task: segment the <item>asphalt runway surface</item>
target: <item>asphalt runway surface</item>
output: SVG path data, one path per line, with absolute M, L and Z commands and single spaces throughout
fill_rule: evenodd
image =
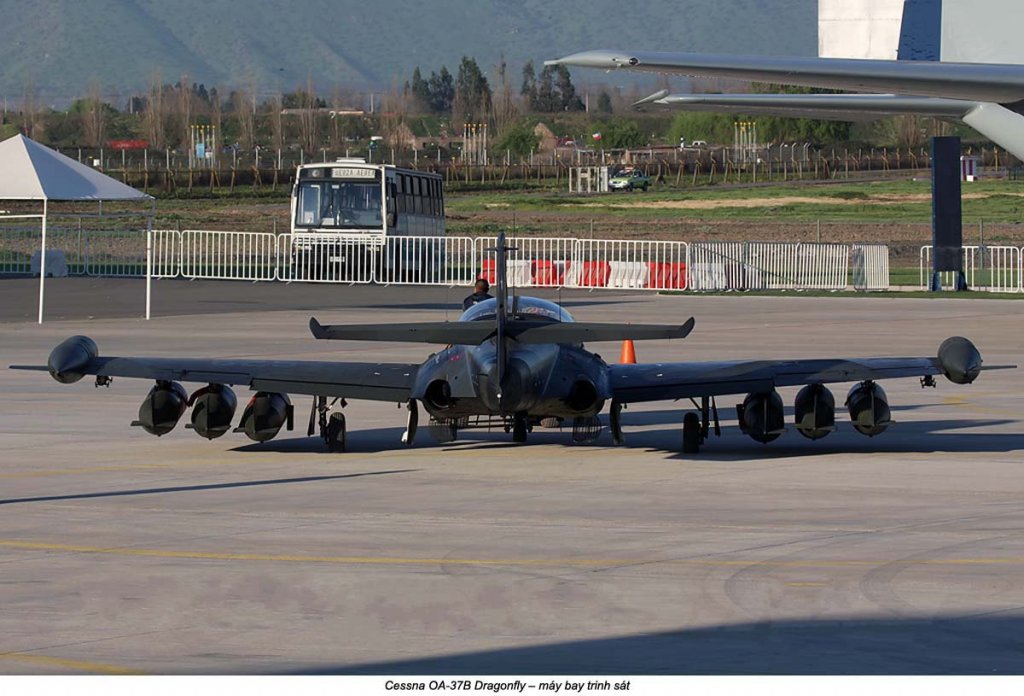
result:
M 0 380 L 0 673 L 708 673 L 1024 673 L 1024 432 L 1021 411 L 1024 370 L 985 373 L 974 386 L 922 389 L 913 379 L 885 382 L 898 425 L 874 440 L 861 436 L 837 414 L 841 430 L 820 442 L 805 441 L 793 429 L 766 447 L 738 433 L 731 399 L 719 400 L 725 431 L 697 456 L 680 455 L 683 403 L 658 403 L 625 411 L 626 446 L 613 448 L 606 433 L 592 445 L 571 445 L 568 431 L 535 430 L 521 447 L 502 432 L 467 433 L 467 439 L 440 446 L 422 429 L 412 449 L 399 445 L 406 412 L 392 404 L 353 402 L 347 407 L 350 453 L 327 454 L 317 439 L 304 437 L 308 400 L 296 398 L 296 431 L 259 445 L 236 433 L 208 443 L 180 426 L 162 439 L 128 426 L 150 384 L 119 378 L 107 389 L 55 383 L 47 374 L 1 370 Z M 166 282 L 156 284 L 154 321 L 134 317 L 138 281 L 94 281 L 53 291 L 53 317 L 42 327 L 18 317 L 30 281 L 0 281 L 0 355 L 4 364 L 44 362 L 51 347 L 71 334 L 96 338 L 101 354 L 407 361 L 426 358 L 422 345 L 315 342 L 306 329 L 310 314 L 331 323 L 442 319 L 465 291 Z M 580 321 L 669 322 L 697 316 L 697 327 L 686 341 L 637 343 L 640 361 L 932 354 L 949 334 L 971 336 L 989 364 L 1023 363 L 1024 327 L 1016 301 L 650 295 L 568 293 L 564 298 Z M 619 344 L 592 346 L 614 361 Z M 833 389 L 841 404 L 847 386 Z

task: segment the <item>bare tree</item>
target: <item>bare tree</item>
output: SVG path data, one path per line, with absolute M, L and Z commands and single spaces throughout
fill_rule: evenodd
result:
M 182 75 L 177 86 L 178 93 L 177 106 L 177 117 L 181 142 L 188 143 L 190 138 L 190 127 L 192 122 L 193 110 L 193 96 L 187 75 Z
M 300 140 L 302 148 L 308 152 L 313 152 L 318 146 L 318 106 L 314 87 L 311 76 L 309 76 L 305 87 L 298 90 L 300 117 Z
M 219 89 L 213 88 L 210 92 L 210 121 L 214 128 L 219 143 L 221 141 L 222 135 L 223 108 Z
M 232 107 L 234 115 L 238 122 L 240 143 L 244 149 L 252 149 L 255 144 L 255 127 L 254 110 L 251 106 L 252 97 L 244 90 L 237 90 L 232 95 Z
M 383 96 L 380 124 L 383 137 L 388 146 L 398 151 L 415 146 L 415 142 L 411 142 L 412 133 L 407 123 L 412 97 L 404 92 L 397 84 L 393 84 L 391 90 Z
M 144 120 L 148 137 L 152 147 L 161 149 L 165 146 L 164 125 L 164 113 L 165 107 L 163 95 L 163 88 L 159 73 L 154 73 L 151 79 L 151 85 Z
M 269 123 L 271 135 L 272 147 L 277 150 L 284 148 L 284 139 L 283 116 L 282 117 L 283 105 L 281 93 L 276 93 L 270 101 L 269 107 Z
M 507 126 L 514 122 L 518 116 L 519 110 L 515 100 L 515 95 L 507 64 L 502 54 L 497 70 L 499 80 L 497 98 L 493 104 L 492 118 L 497 132 L 504 132 Z
M 94 79 L 90 83 L 88 96 L 83 105 L 83 127 L 86 144 L 91 147 L 100 147 L 104 141 L 106 124 L 106 106 L 103 102 L 99 82 Z
M 21 116 L 21 130 L 29 139 L 40 140 L 44 137 L 44 124 L 42 116 L 43 107 L 40 103 L 38 92 L 33 81 L 27 81 L 24 87 Z

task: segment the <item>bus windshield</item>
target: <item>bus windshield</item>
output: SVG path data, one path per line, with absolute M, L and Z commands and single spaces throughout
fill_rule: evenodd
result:
M 381 195 L 381 186 L 379 182 L 356 182 L 332 180 L 301 181 L 298 185 L 295 227 L 383 230 L 383 215 Z

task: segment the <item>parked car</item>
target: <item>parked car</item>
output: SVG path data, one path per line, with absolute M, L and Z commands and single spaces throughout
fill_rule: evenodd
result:
M 624 190 L 629 191 L 639 188 L 646 191 L 651 184 L 651 179 L 642 170 L 631 167 L 627 167 L 616 172 L 609 180 L 609 189 L 615 191 Z

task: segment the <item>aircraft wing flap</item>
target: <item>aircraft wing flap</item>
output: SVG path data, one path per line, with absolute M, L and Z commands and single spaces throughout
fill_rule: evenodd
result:
M 769 390 L 776 387 L 797 386 L 814 383 L 840 383 L 943 374 L 937 358 L 870 358 L 866 359 L 843 359 L 650 364 L 609 366 L 613 398 L 623 403 L 730 395 Z
M 415 364 L 264 360 L 144 358 L 122 357 L 100 357 L 91 361 L 83 370 L 83 374 L 92 375 L 174 381 L 244 385 L 256 390 L 373 400 L 402 402 L 408 400 L 419 365 Z
M 661 92 L 638 102 L 634 106 L 648 105 L 677 108 L 681 110 L 752 115 L 771 115 L 787 117 L 812 117 L 820 119 L 848 121 L 862 119 L 870 120 L 894 115 L 911 114 L 938 117 L 961 118 L 977 106 L 977 102 L 927 97 L 900 96 L 889 94 L 669 94 Z

